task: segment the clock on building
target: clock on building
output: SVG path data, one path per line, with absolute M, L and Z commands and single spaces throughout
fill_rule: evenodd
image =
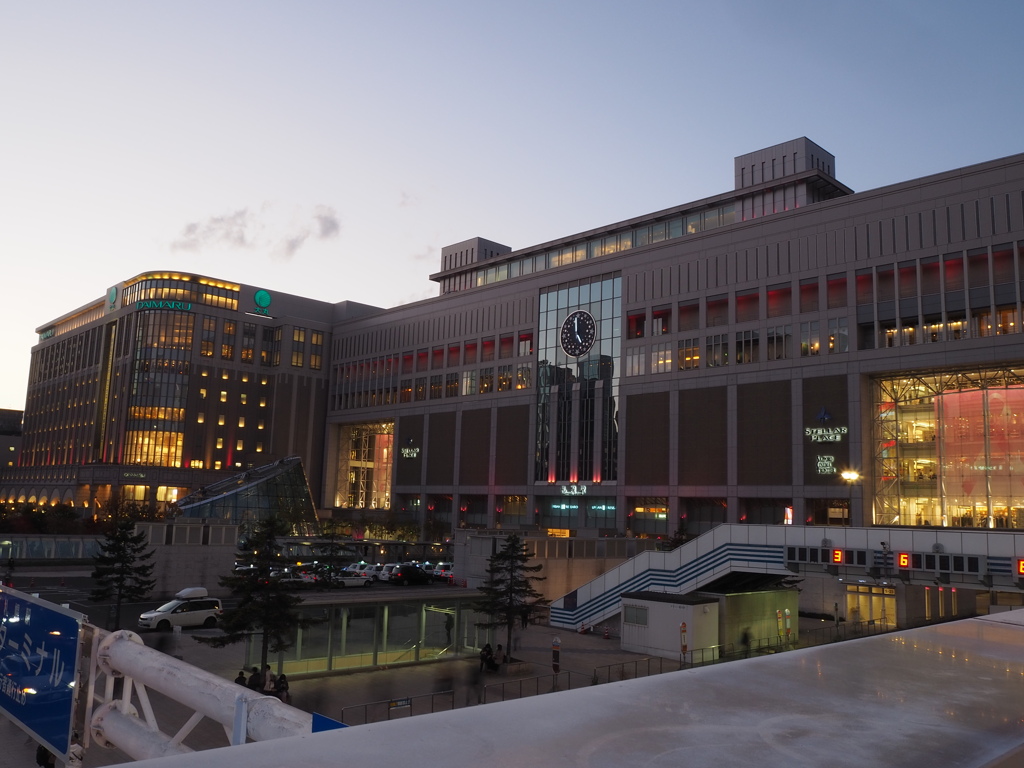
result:
M 560 336 L 560 344 L 565 353 L 571 357 L 581 357 L 589 352 L 596 340 L 597 334 L 596 321 L 590 313 L 584 310 L 576 310 L 568 315 L 561 327 Z

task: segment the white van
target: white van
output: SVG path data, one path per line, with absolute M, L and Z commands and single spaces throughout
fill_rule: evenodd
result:
M 184 589 L 177 593 L 174 599 L 154 610 L 141 614 L 138 621 L 139 628 L 169 631 L 173 626 L 214 628 L 223 612 L 220 600 L 216 598 L 209 598 L 207 588 L 195 587 Z

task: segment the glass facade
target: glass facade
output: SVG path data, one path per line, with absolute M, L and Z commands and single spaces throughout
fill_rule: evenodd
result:
M 334 495 L 334 506 L 341 508 L 374 509 L 387 509 L 391 507 L 390 493 L 393 469 L 394 421 L 387 421 L 343 426 L 339 428 L 338 441 L 338 460 L 337 483 Z
M 187 312 L 163 311 L 147 311 L 138 314 L 132 371 L 132 378 L 122 462 L 128 464 L 140 464 L 167 467 L 181 467 L 193 329 L 195 316 Z
M 893 525 L 1024 529 L 1024 369 L 986 369 L 880 379 L 876 381 L 875 456 L 876 487 L 874 518 L 875 525 Z
M 292 457 L 261 467 L 249 470 L 238 475 L 201 489 L 181 500 L 177 509 L 179 516 L 232 523 L 244 527 L 248 523 L 275 516 L 289 525 L 290 535 L 309 536 L 318 534 L 319 527 L 308 483 L 300 459 Z
M 617 480 L 617 418 L 619 375 L 615 365 L 621 354 L 621 277 L 616 274 L 562 284 L 542 292 L 539 299 L 538 367 L 536 423 L 535 480 L 539 482 L 595 482 Z M 596 341 L 588 353 L 577 358 L 568 356 L 558 343 L 561 324 L 569 314 L 580 309 L 590 312 L 597 324 Z
M 291 675 L 415 663 L 477 655 L 483 644 L 494 641 L 491 632 L 475 625 L 486 618 L 473 610 L 471 599 L 443 598 L 356 604 L 304 604 L 300 610 L 318 622 L 307 629 L 298 629 L 293 647 L 276 658 L 275 671 Z M 245 667 L 260 664 L 260 643 L 257 639 L 247 642 Z

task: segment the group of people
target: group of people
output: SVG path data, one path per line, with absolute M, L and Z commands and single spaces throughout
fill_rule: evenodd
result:
M 285 703 L 291 703 L 288 680 L 286 674 L 274 675 L 269 664 L 264 666 L 262 674 L 257 666 L 251 667 L 251 673 L 247 679 L 245 671 L 241 670 L 236 678 L 235 682 L 248 688 L 271 696 L 275 696 Z
M 495 651 L 488 642 L 480 651 L 480 671 L 498 671 L 507 659 L 506 654 L 501 644 L 498 644 Z

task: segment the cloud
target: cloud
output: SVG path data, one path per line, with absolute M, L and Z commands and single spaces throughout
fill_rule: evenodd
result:
M 186 225 L 178 239 L 171 243 L 171 250 L 183 250 L 200 251 L 212 245 L 225 244 L 238 248 L 247 248 L 252 246 L 253 235 L 252 230 L 254 224 L 253 219 L 248 209 L 242 209 L 230 214 L 212 217 L 202 222 L 193 222 Z
M 310 238 L 317 240 L 329 240 L 339 236 L 341 229 L 340 218 L 334 208 L 324 205 L 298 209 L 285 219 L 278 215 L 277 206 L 267 203 L 256 212 L 244 208 L 229 214 L 212 216 L 205 220 L 187 223 L 179 235 L 170 245 L 171 250 L 185 250 L 200 252 L 210 248 L 226 246 L 231 248 L 250 250 L 267 250 L 273 258 L 292 260 Z

